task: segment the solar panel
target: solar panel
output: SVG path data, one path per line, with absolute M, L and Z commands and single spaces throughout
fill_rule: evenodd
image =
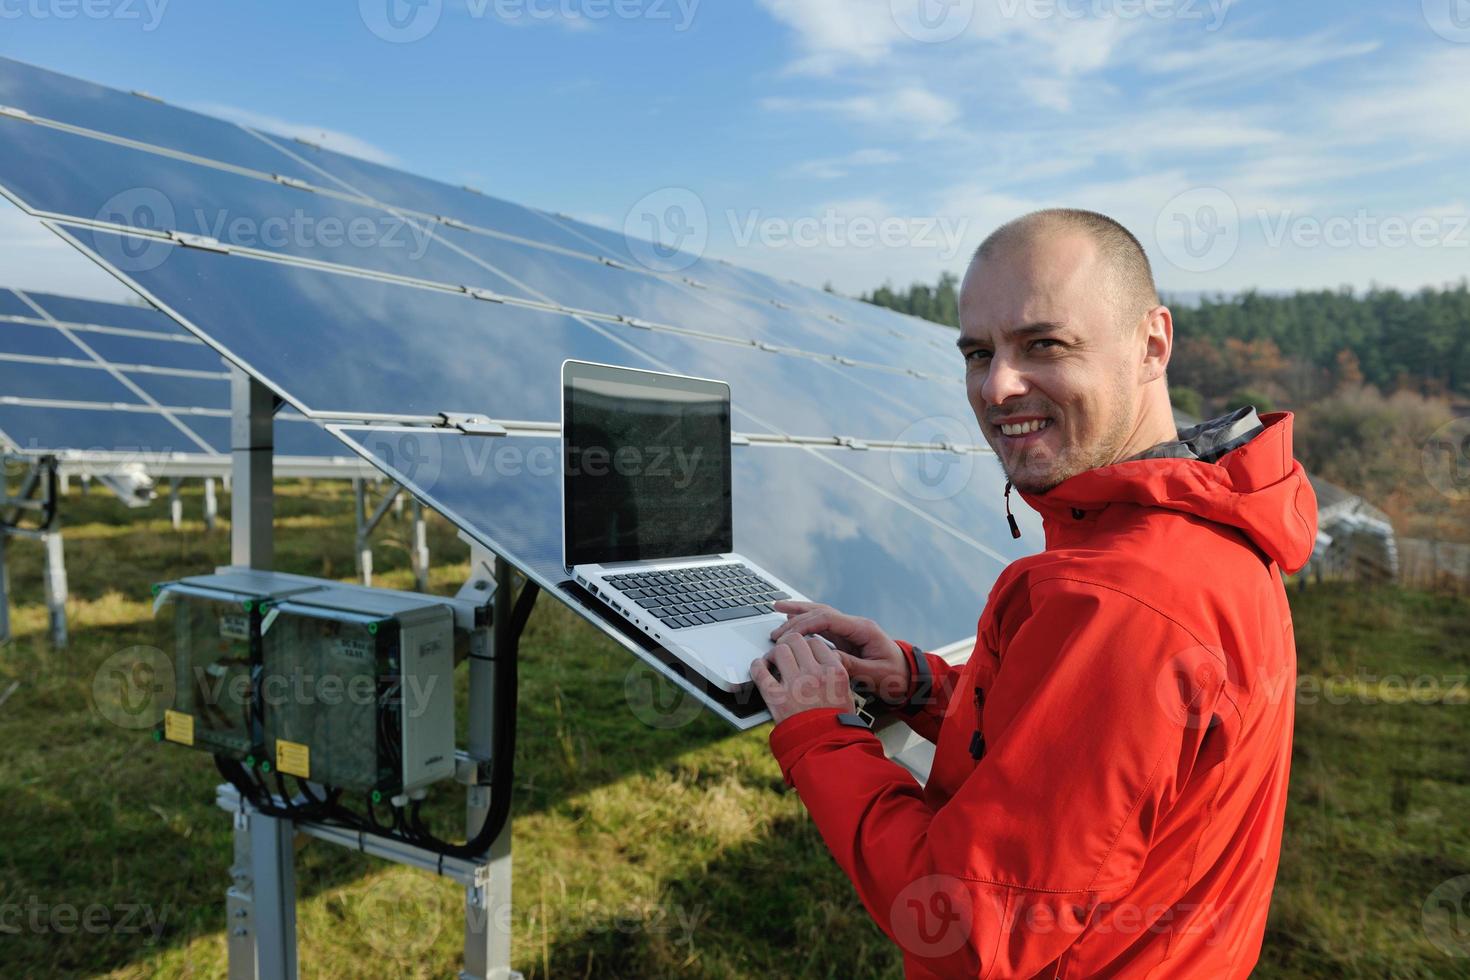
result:
M 303 177 L 301 165 L 243 129 L 231 123 L 164 104 L 135 94 L 129 94 L 7 59 L 0 59 L 0 105 L 75 126 L 107 133 L 174 151 L 222 160 L 266 173 Z
M 180 457 L 219 457 L 229 453 L 229 374 L 219 355 L 156 309 L 70 297 L 0 290 L 0 365 L 0 442 L 10 449 L 31 453 L 52 452 L 126 454 L 145 464 L 168 459 L 173 472 L 179 472 Z M 335 458 L 338 463 L 321 469 L 322 474 L 340 472 L 344 451 L 338 440 L 301 416 L 283 413 L 276 421 L 278 453 L 294 458 Z M 293 471 L 309 472 L 309 466 L 295 465 Z
M 9 150 L 0 164 L 0 184 L 24 209 L 52 217 L 52 227 L 296 406 L 322 420 L 389 416 L 420 423 L 444 411 L 546 425 L 559 419 L 559 363 L 575 358 L 720 378 L 731 383 L 737 425 L 758 444 L 737 447 L 737 547 L 803 589 L 932 645 L 969 636 L 985 592 L 1006 561 L 1041 546 L 1039 525 L 1017 498 L 1014 510 L 1030 534 L 1018 544 L 1005 532 L 999 466 L 982 448 L 948 329 L 701 257 L 681 269 L 641 268 L 636 246 L 622 235 L 334 153 L 180 112 L 178 131 L 165 133 L 168 106 L 124 104 L 129 98 L 9 64 L 0 75 L 15 87 L 55 90 L 0 97 L 49 119 L 0 119 Z M 391 425 L 336 430 L 352 447 L 575 606 L 561 567 L 555 439 L 521 436 L 493 440 Z M 226 221 L 204 241 L 196 212 L 242 218 L 253 228 L 286 214 L 316 221 L 397 218 L 433 232 L 415 259 L 380 243 L 240 242 Z M 123 372 L 140 393 L 155 401 L 208 401 L 191 366 L 168 373 Z M 550 463 L 539 471 L 502 472 L 496 462 L 550 449 Z M 66 129 L 81 126 L 209 159 L 191 160 Z M 808 442 L 845 440 L 852 449 L 763 446 L 774 434 Z M 167 205 L 131 210 L 114 202 L 142 186 Z M 223 414 L 198 404 L 199 432 L 227 425 Z M 892 443 L 950 444 L 922 452 L 857 450 Z
M 19 297 L 9 290 L 0 289 L 0 316 L 34 316 L 34 311 L 21 301 Z
M 332 151 L 271 134 L 263 134 L 265 140 L 311 166 L 313 182 L 431 216 L 451 216 L 463 223 L 554 247 L 586 252 L 586 241 L 564 227 L 553 217 L 542 212 L 461 187 L 456 187 Z

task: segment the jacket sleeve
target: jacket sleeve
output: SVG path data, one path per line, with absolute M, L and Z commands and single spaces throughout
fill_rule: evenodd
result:
M 937 742 L 938 733 L 960 673 L 959 669 L 951 665 L 939 656 L 924 651 L 906 641 L 897 641 L 909 664 L 910 684 L 906 701 L 895 709 L 904 722 L 922 737 L 931 742 Z
M 1157 823 L 1168 813 L 1199 754 L 1225 680 L 1216 656 L 1143 601 L 1098 584 L 1056 578 L 1038 583 L 997 629 L 1001 664 L 986 700 L 984 755 L 947 803 L 932 810 L 914 779 L 885 757 L 876 736 L 835 722 L 830 712 L 804 712 L 784 721 L 770 737 L 786 780 L 797 789 L 828 846 L 880 928 L 904 949 L 908 977 L 1029 977 L 1060 958 L 1102 904 L 1128 893 L 1149 850 Z M 968 744 L 970 731 L 945 735 Z

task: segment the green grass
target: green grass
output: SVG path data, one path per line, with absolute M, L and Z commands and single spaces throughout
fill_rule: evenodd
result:
M 644 725 L 629 707 L 625 686 L 633 659 L 553 601 L 542 601 L 522 643 L 523 667 L 515 813 L 514 958 L 527 977 L 900 977 L 899 957 L 866 915 L 766 750 L 764 730 L 737 736 L 705 716 L 672 728 Z M 134 645 L 155 645 L 147 591 L 153 581 L 206 571 L 228 559 L 227 531 L 205 532 L 194 486 L 182 531 L 169 528 L 165 503 L 130 512 L 104 494 L 72 495 L 64 505 L 72 645 L 50 651 L 40 590 L 40 548 L 26 541 L 11 544 L 14 641 L 0 651 L 0 694 L 20 682 L 0 708 L 0 910 L 0 976 L 218 977 L 225 973 L 223 897 L 230 857 L 229 818 L 212 805 L 216 776 L 208 758 L 111 724 L 93 707 L 94 680 L 111 655 Z M 1259 977 L 1470 977 L 1470 959 L 1448 959 L 1424 936 L 1420 910 L 1433 887 L 1470 870 L 1470 705 L 1385 703 L 1302 704 L 1281 875 Z M 460 962 L 462 892 L 449 882 L 311 841 L 297 853 L 299 941 L 303 977 L 451 977 Z M 1465 640 L 1470 603 L 1410 593 L 1324 589 L 1293 597 L 1303 672 L 1358 689 L 1385 690 L 1384 676 L 1453 678 L 1470 672 Z M 350 498 L 338 483 L 284 483 L 278 494 L 278 568 L 340 579 L 352 574 Z M 444 521 L 430 524 L 434 591 L 452 592 L 467 573 L 466 552 Z M 407 526 L 389 520 L 374 542 L 379 584 L 408 589 Z M 459 792 L 445 785 L 440 816 L 458 806 Z

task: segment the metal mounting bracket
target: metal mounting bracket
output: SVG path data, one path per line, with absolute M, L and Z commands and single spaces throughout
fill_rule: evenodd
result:
M 464 434 L 495 437 L 505 437 L 509 434 L 506 428 L 481 415 L 449 412 L 440 412 L 439 416 L 442 422 L 440 427 L 456 429 Z
M 170 230 L 167 234 L 169 239 L 182 246 L 225 254 L 229 254 L 230 250 L 229 246 L 209 236 Z

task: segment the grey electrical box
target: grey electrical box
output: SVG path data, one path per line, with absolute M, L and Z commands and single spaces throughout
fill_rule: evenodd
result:
M 484 625 L 489 610 L 465 600 L 370 588 L 282 574 L 226 569 L 219 574 L 186 579 L 159 586 L 159 604 L 167 603 L 176 653 L 176 700 L 160 731 L 163 738 L 347 791 L 405 795 L 453 774 L 455 761 L 454 675 L 456 635 Z
M 272 603 L 288 596 L 320 587 L 320 582 L 309 578 L 243 569 L 212 576 L 192 578 L 155 587 L 155 615 L 160 624 L 161 644 L 174 648 L 174 701 L 166 712 L 161 734 L 171 741 L 239 761 L 261 759 L 262 730 L 253 695 L 262 662 L 261 621 Z
M 347 790 L 408 793 L 454 774 L 454 616 L 443 600 L 361 588 L 334 586 L 292 597 L 278 604 L 264 630 L 262 684 L 265 749 L 278 770 Z

